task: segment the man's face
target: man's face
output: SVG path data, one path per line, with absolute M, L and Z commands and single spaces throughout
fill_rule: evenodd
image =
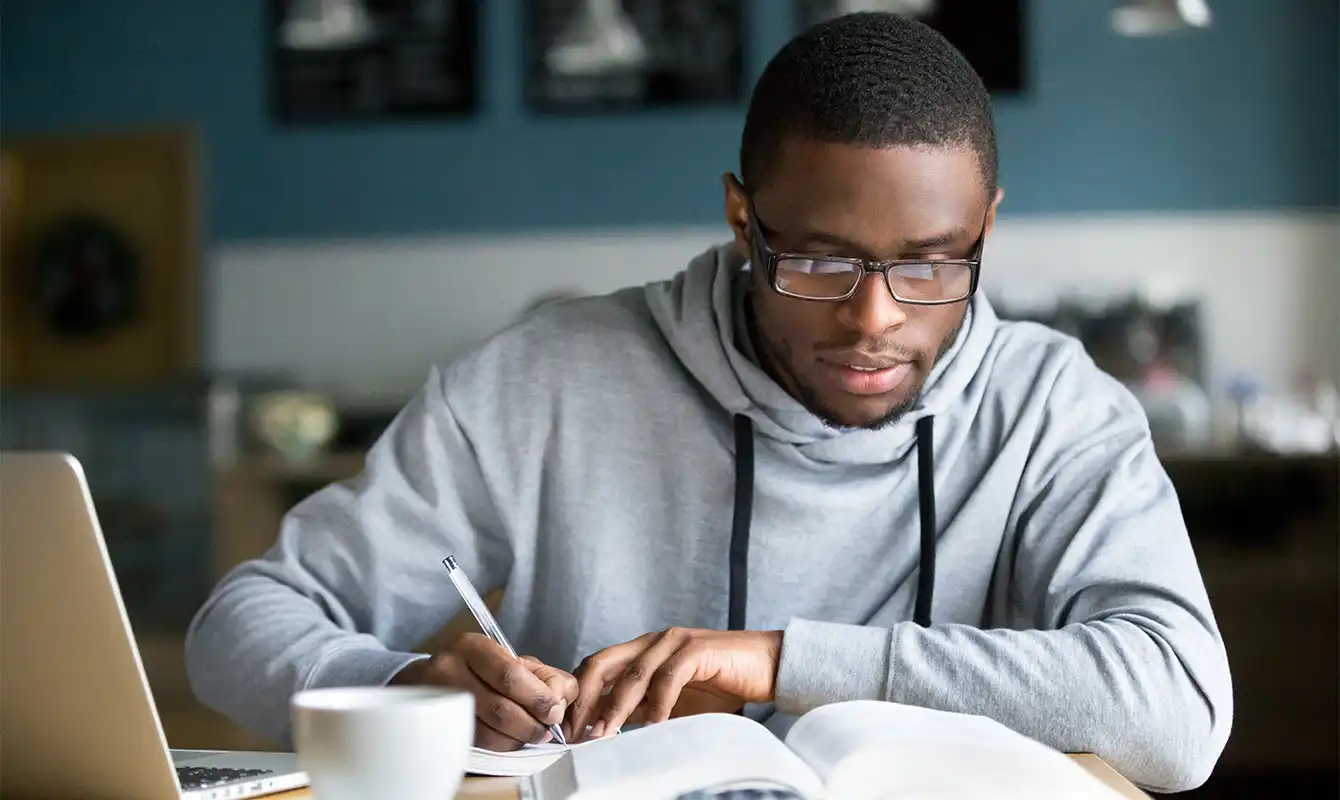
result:
M 872 148 L 792 138 L 785 143 L 767 178 L 752 196 L 754 214 L 771 251 L 872 260 L 970 258 L 984 228 L 989 233 L 1002 192 L 990 199 L 984 190 L 977 156 L 969 146 Z M 765 368 L 788 392 L 828 424 L 841 427 L 879 427 L 895 420 L 914 404 L 937 359 L 952 345 L 966 313 L 966 302 L 934 306 L 908 305 L 895 301 L 882 275 L 867 273 L 851 298 L 840 302 L 803 300 L 774 292 L 761 265 L 755 269 L 751 299 L 756 347 Z M 741 257 L 752 258 L 749 199 L 735 177 L 726 175 L 726 212 Z

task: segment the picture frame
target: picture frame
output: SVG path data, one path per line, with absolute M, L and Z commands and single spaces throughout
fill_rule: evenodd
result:
M 735 0 L 525 0 L 522 36 L 524 55 L 523 75 L 525 104 L 534 112 L 543 115 L 622 113 L 644 110 L 735 107 L 744 99 L 747 19 L 745 4 Z
M 1027 53 L 1027 32 L 1028 0 L 874 0 L 797 0 L 797 30 L 803 30 L 819 22 L 856 9 L 886 10 L 905 15 L 925 23 L 939 32 L 964 55 L 981 77 L 988 91 L 994 94 L 1011 95 L 1026 92 L 1030 81 Z
M 480 103 L 480 0 L 268 0 L 269 100 L 271 119 L 284 126 L 422 119 L 462 118 L 475 114 Z

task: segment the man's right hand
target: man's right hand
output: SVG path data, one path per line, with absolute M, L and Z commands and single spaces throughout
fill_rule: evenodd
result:
M 474 696 L 477 720 L 475 746 L 497 751 L 512 751 L 527 743 L 541 743 L 550 740 L 548 725 L 562 723 L 567 706 L 577 697 L 578 684 L 574 676 L 528 657 L 518 660 L 490 638 L 480 633 L 467 633 L 449 650 L 408 665 L 391 680 L 391 684 L 449 686 L 468 691 Z

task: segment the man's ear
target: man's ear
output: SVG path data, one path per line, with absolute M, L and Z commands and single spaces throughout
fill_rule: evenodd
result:
M 987 218 L 985 226 L 987 235 L 989 235 L 994 225 L 999 206 L 1003 200 L 1005 193 L 1004 188 L 998 187 L 995 192 L 995 196 L 987 212 Z
M 734 248 L 741 259 L 747 261 L 752 258 L 750 242 L 748 202 L 744 187 L 736 176 L 729 171 L 721 175 L 724 191 L 724 208 L 726 221 L 734 233 Z

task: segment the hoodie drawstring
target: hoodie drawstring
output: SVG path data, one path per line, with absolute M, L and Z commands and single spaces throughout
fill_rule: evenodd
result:
M 747 567 L 754 483 L 753 422 L 743 413 L 734 416 L 735 460 L 734 510 L 729 553 L 729 582 L 728 627 L 731 631 L 745 629 L 747 603 Z M 920 524 L 920 545 L 918 583 L 913 622 L 924 627 L 930 626 L 935 574 L 935 539 L 936 525 L 933 440 L 933 416 L 925 416 L 916 421 L 916 443 L 918 454 L 918 493 Z
M 734 418 L 735 442 L 735 482 L 734 511 L 729 553 L 729 589 L 728 626 L 730 630 L 743 630 L 745 625 L 747 594 L 747 561 L 750 532 L 754 483 L 753 423 L 745 414 L 737 414 Z
M 933 432 L 933 416 L 928 415 L 918 419 L 916 423 L 916 437 L 918 456 L 918 493 L 920 525 L 921 529 L 917 594 L 913 621 L 924 628 L 930 626 L 935 573 L 936 519 L 934 477 Z

